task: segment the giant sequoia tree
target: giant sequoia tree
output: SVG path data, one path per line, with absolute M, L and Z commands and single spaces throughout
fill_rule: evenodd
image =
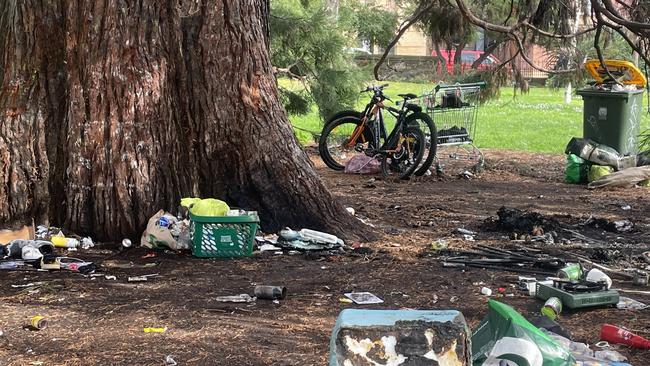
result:
M 260 211 L 264 228 L 272 230 L 284 225 L 303 226 L 350 234 L 356 225 L 341 205 L 336 202 L 316 175 L 306 153 L 298 145 L 279 101 L 268 53 L 268 0 L 113 0 L 77 1 L 4 0 L 0 4 L 0 223 L 5 226 L 34 217 L 38 222 L 47 218 L 75 232 L 93 234 L 100 239 L 117 239 L 138 234 L 151 214 L 160 208 L 174 210 L 182 196 L 196 195 L 222 198 L 232 205 Z

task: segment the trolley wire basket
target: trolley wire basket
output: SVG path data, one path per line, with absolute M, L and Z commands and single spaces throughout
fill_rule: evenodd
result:
M 430 115 L 436 125 L 438 138 L 437 139 L 438 148 L 436 165 L 438 171 L 442 171 L 442 161 L 448 157 L 454 160 L 467 159 L 465 160 L 474 161 L 473 170 L 481 170 L 484 163 L 484 157 L 481 151 L 473 142 L 476 135 L 479 103 L 479 95 L 481 88 L 486 83 L 473 83 L 469 84 L 437 85 L 432 91 L 424 93 L 420 98 L 418 102 L 426 113 Z

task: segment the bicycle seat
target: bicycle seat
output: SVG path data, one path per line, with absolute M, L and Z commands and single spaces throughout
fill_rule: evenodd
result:
M 397 95 L 405 100 L 408 100 L 417 98 L 417 95 L 412 93 L 408 93 L 406 94 L 399 94 Z

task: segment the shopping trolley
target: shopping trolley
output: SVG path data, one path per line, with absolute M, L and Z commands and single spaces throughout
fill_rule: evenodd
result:
M 436 163 L 436 169 L 441 172 L 447 158 L 457 161 L 466 160 L 474 163 L 471 168 L 475 171 L 480 171 L 484 164 L 484 157 L 482 151 L 473 143 L 476 135 L 477 120 L 480 90 L 485 84 L 484 82 L 467 84 L 437 85 L 432 91 L 424 93 L 420 98 L 419 103 L 431 117 L 436 125 L 438 138 L 438 147 Z

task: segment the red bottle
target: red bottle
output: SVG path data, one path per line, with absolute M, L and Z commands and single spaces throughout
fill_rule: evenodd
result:
M 633 333 L 619 327 L 612 325 L 608 324 L 604 324 L 601 329 L 600 339 L 612 343 L 629 345 L 636 348 L 645 349 L 650 349 L 650 341 Z

